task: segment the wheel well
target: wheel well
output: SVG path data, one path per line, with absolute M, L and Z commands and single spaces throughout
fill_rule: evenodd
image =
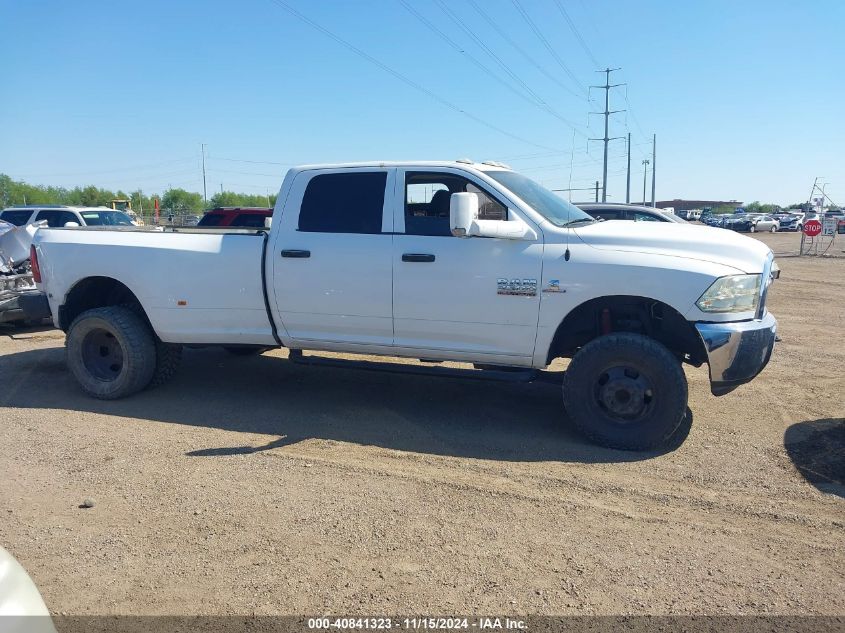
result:
M 568 314 L 557 328 L 550 347 L 547 362 L 559 357 L 572 357 L 578 349 L 597 337 L 610 332 L 632 332 L 646 335 L 662 343 L 683 361 L 698 366 L 706 360 L 706 354 L 701 339 L 694 327 L 677 310 L 662 302 L 640 296 L 607 296 L 590 300 L 578 306 Z
M 76 283 L 68 293 L 64 303 L 59 309 L 59 327 L 66 332 L 76 317 L 84 311 L 95 308 L 117 305 L 127 305 L 131 307 L 149 324 L 149 320 L 136 296 L 126 285 L 112 278 L 104 277 L 89 277 Z

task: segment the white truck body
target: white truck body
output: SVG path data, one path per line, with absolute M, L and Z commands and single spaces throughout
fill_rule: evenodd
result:
M 767 362 L 774 341 L 775 321 L 764 309 L 772 262 L 771 250 L 759 241 L 720 229 L 672 223 L 584 222 L 567 227 L 537 210 L 543 201 L 522 198 L 505 183 L 520 176 L 502 167 L 458 162 L 418 162 L 304 166 L 291 169 L 283 181 L 269 231 L 183 229 L 165 233 L 143 230 L 41 229 L 33 243 L 54 322 L 67 331 L 74 317 L 72 292 L 87 280 L 106 278 L 125 286 L 139 302 L 156 336 L 165 343 L 183 344 L 284 346 L 293 349 L 349 352 L 531 368 L 545 368 L 555 356 L 556 344 L 565 320 L 587 305 L 598 305 L 606 298 L 636 298 L 680 316 L 696 339 L 689 350 L 680 350 L 692 363 L 710 362 L 714 394 L 725 392 L 757 374 Z M 304 230 L 300 214 L 307 189 L 314 178 L 335 174 L 370 174 L 384 182 L 379 226 L 361 232 Z M 411 216 L 408 190 L 414 180 L 459 179 L 468 190 L 479 191 L 506 208 L 507 218 L 474 221 L 484 234 L 508 237 L 460 237 L 407 230 L 406 223 L 440 223 L 443 218 Z M 760 276 L 760 300 L 746 311 L 704 312 L 696 303 L 718 279 L 737 275 Z M 718 337 L 739 341 L 747 330 L 768 332 L 754 350 L 755 363 L 741 375 L 730 373 L 736 351 L 721 349 L 723 367 L 715 368 L 708 329 L 722 324 Z M 521 184 L 525 198 L 541 194 Z M 427 215 L 435 203 L 436 193 L 424 209 Z

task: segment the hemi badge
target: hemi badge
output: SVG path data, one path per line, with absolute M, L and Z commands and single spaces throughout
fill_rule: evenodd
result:
M 177 306 L 187 306 L 187 301 L 185 300 L 177 300 Z
M 553 279 L 548 282 L 546 287 L 541 292 L 548 293 L 555 293 L 566 292 L 566 290 L 560 288 L 559 280 Z

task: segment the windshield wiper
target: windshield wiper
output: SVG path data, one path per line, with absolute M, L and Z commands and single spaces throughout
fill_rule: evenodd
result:
M 563 227 L 567 227 L 575 225 L 581 223 L 594 223 L 598 221 L 593 218 L 580 218 L 575 220 L 571 220 L 561 225 Z

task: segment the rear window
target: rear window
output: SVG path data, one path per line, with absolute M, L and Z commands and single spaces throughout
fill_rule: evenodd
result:
M 6 211 L 0 212 L 0 218 L 16 226 L 24 226 L 32 215 L 32 210 L 12 210 L 10 211 Z
M 223 220 L 224 216 L 223 214 L 207 213 L 198 222 L 197 226 L 219 226 Z
M 342 173 L 317 175 L 311 179 L 306 188 L 301 205 L 298 230 L 309 232 L 377 234 L 381 232 L 387 172 L 364 172 L 350 173 Z
M 262 214 L 250 213 L 244 213 L 236 216 L 231 223 L 231 226 L 238 227 L 263 228 L 265 225 L 265 218 L 269 217 Z

